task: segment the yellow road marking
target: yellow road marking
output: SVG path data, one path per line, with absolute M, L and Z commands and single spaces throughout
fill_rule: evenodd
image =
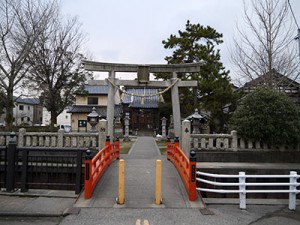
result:
M 149 221 L 147 220 L 143 220 L 143 225 L 150 225 Z M 141 225 L 141 219 L 137 219 L 136 224 L 137 225 Z

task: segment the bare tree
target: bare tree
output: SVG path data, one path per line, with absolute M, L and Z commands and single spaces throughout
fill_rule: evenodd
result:
M 247 81 L 256 79 L 257 77 L 261 77 L 266 85 L 270 86 L 277 85 L 273 83 L 281 81 L 275 81 L 273 72 L 277 72 L 295 81 L 298 77 L 299 62 L 297 60 L 297 48 L 294 39 L 297 34 L 297 30 L 293 22 L 288 3 L 287 1 L 279 0 L 252 0 L 252 2 L 244 1 L 244 21 L 243 28 L 238 26 L 237 29 L 240 39 L 234 38 L 234 48 L 232 52 L 232 60 L 234 64 L 238 69 L 237 75 Z M 267 74 L 269 76 L 261 76 Z
M 76 91 L 81 87 L 82 87 L 89 74 L 85 72 L 81 64 L 82 54 L 80 54 L 80 49 L 85 39 L 85 35 L 81 31 L 81 26 L 77 19 L 78 18 L 72 18 L 64 19 L 58 10 L 49 23 L 48 29 L 43 30 L 40 34 L 30 53 L 29 62 L 32 67 L 30 71 L 30 83 L 33 88 L 41 91 L 41 95 L 40 100 L 43 105 L 51 114 L 51 127 L 53 128 L 57 122 L 57 117 L 66 107 L 71 105 L 74 101 Z
M 28 55 L 35 43 L 40 32 L 48 26 L 48 19 L 51 17 L 57 6 L 55 1 L 29 0 L 1 0 L 0 9 L 0 88 L 5 91 L 6 99 L 6 122 L 8 129 L 12 129 L 13 119 L 13 113 L 14 101 L 13 96 L 16 89 L 21 88 L 23 80 L 30 68 L 30 66 L 27 62 Z

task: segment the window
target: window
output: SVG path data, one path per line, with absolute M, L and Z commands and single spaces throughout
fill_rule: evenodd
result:
M 98 105 L 98 97 L 88 97 L 88 105 Z
M 78 127 L 87 127 L 87 120 L 78 120 Z
M 30 110 L 30 106 L 28 106 L 28 110 Z
M 22 111 L 24 110 L 24 106 L 23 105 L 19 105 L 19 110 L 23 110 Z

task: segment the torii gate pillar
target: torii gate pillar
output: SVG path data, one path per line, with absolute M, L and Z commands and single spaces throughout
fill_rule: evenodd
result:
M 111 142 L 113 142 L 114 126 L 114 118 L 115 96 L 115 87 L 110 83 L 108 83 L 108 96 L 107 113 L 107 120 L 108 122 L 107 133 L 110 137 L 111 138 Z M 115 78 L 115 71 L 110 71 L 109 74 L 109 78 L 114 84 Z
M 181 140 L 181 122 L 180 105 L 179 98 L 178 83 L 176 83 L 171 89 L 172 110 L 173 111 L 174 127 L 175 137 L 179 137 Z M 172 76 L 173 78 L 171 79 L 172 85 L 175 81 L 176 82 L 177 77 L 177 73 L 175 72 L 173 72 Z

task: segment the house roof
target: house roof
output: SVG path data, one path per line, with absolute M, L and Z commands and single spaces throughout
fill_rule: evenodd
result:
M 93 107 L 97 108 L 96 109 L 96 112 L 100 115 L 98 116 L 106 117 L 107 115 L 107 107 L 105 106 L 101 106 L 83 105 L 74 105 L 66 112 L 71 113 L 89 113 L 91 112 Z M 122 113 L 122 106 L 120 105 L 115 105 L 114 116 L 116 117 L 120 117 Z
M 253 87 L 262 86 L 266 85 L 267 82 L 272 82 L 268 84 L 274 85 L 278 87 L 292 87 L 299 88 L 300 86 L 300 84 L 294 80 L 293 80 L 288 77 L 281 74 L 274 69 L 258 77 L 257 78 L 246 83 L 245 84 L 242 88 L 246 88 Z
M 159 98 L 159 96 L 157 95 L 149 97 L 144 97 L 144 101 L 142 105 L 142 97 L 130 95 L 131 94 L 138 95 L 142 95 L 157 94 L 160 90 L 161 89 L 151 88 L 125 88 L 126 92 L 127 93 L 123 93 L 122 99 L 122 103 L 124 104 L 128 104 L 128 107 L 135 108 L 158 108 Z
M 91 85 L 85 84 L 84 87 L 84 91 L 87 92 L 89 93 L 87 94 L 99 94 L 97 95 L 101 94 L 106 95 L 108 94 L 108 85 Z
M 39 105 L 40 103 L 39 99 L 37 98 L 20 98 L 14 97 L 14 101 L 17 103 L 25 104 L 30 105 Z

